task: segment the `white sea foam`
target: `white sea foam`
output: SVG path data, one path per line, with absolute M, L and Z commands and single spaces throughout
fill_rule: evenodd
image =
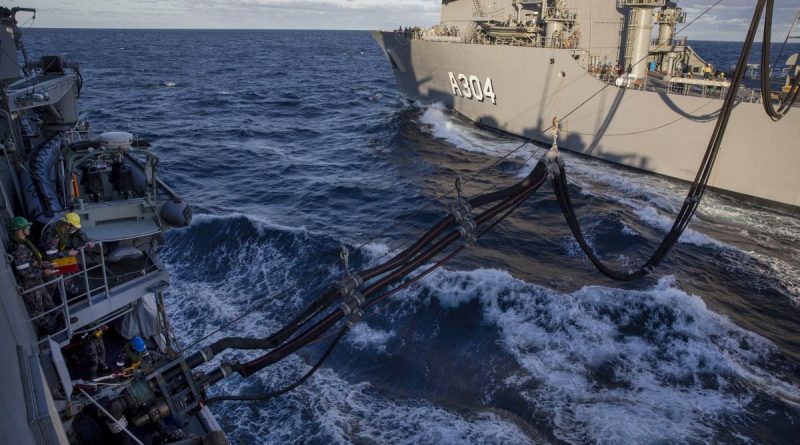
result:
M 232 435 L 234 440 L 240 438 L 244 441 L 257 436 L 259 443 L 321 443 L 442 444 L 532 444 L 532 440 L 515 424 L 493 413 L 449 410 L 419 399 L 398 399 L 384 396 L 366 383 L 351 383 L 343 379 L 330 369 L 322 368 L 305 385 L 267 405 L 244 405 L 238 404 L 222 405 L 215 408 L 222 419 L 236 419 L 237 428 Z M 275 375 L 301 374 L 309 368 L 295 358 L 280 365 L 281 369 L 260 376 L 264 386 L 276 387 L 287 383 L 276 380 Z M 225 381 L 226 391 L 236 391 L 240 383 Z
M 173 323 L 183 340 L 193 340 L 206 335 L 218 327 L 246 312 L 260 303 L 260 299 L 268 299 L 259 312 L 258 316 L 246 318 L 237 323 L 236 330 L 248 332 L 252 335 L 261 335 L 277 327 L 279 323 L 269 316 L 276 308 L 295 310 L 302 305 L 293 265 L 297 263 L 297 257 L 307 252 L 309 248 L 308 234 L 303 230 L 286 228 L 261 219 L 239 214 L 222 216 L 198 215 L 190 227 L 182 231 L 199 230 L 206 224 L 243 218 L 252 224 L 262 238 L 218 248 L 213 251 L 191 252 L 184 262 L 173 262 L 167 264 L 171 270 L 188 272 L 193 275 L 192 279 L 175 279 L 169 292 L 182 298 L 167 298 L 168 311 L 173 314 L 201 312 L 203 323 L 198 324 L 185 317 L 174 317 Z M 267 230 L 288 233 L 298 238 L 289 252 L 284 252 L 278 244 L 279 240 L 266 237 Z M 163 256 L 168 259 L 181 256 L 169 251 L 169 244 Z M 217 338 L 226 332 L 222 332 L 211 338 Z
M 710 441 L 725 418 L 743 413 L 754 393 L 737 389 L 742 382 L 761 387 L 780 388 L 785 400 L 800 398 L 799 389 L 759 368 L 775 351 L 775 347 L 768 341 L 731 323 L 727 318 L 710 311 L 700 298 L 689 295 L 677 288 L 672 278 L 663 279 L 649 291 L 630 291 L 598 287 L 587 287 L 568 295 L 516 280 L 504 271 L 481 269 L 468 272 L 438 271 L 421 282 L 424 298 L 416 303 L 429 303 L 433 297 L 442 308 L 451 309 L 477 298 L 481 304 L 484 320 L 498 327 L 502 347 L 515 358 L 523 373 L 517 390 L 552 422 L 557 437 L 571 443 L 599 442 L 610 443 L 649 443 L 663 441 Z M 420 292 L 419 288 L 397 297 L 412 302 Z
M 627 225 L 623 223 L 622 226 L 622 233 L 629 236 L 636 236 L 640 235 L 640 233 L 634 229 Z
M 740 267 L 744 263 L 755 266 L 760 271 L 778 281 L 794 303 L 800 303 L 800 219 L 742 204 L 708 192 L 694 217 L 693 226 L 685 231 L 678 242 L 724 250 L 731 259 L 730 267 Z M 648 175 L 618 167 L 598 160 L 577 156 L 564 151 L 571 182 L 579 187 L 582 194 L 611 200 L 629 208 L 632 215 L 645 224 L 663 233 L 669 230 L 682 203 L 687 189 L 685 184 L 652 175 Z M 438 104 L 426 108 L 421 118 L 434 136 L 445 140 L 462 150 L 481 153 L 493 156 L 501 156 L 514 149 L 514 145 L 474 126 L 463 123 L 444 111 L 444 107 Z M 720 231 L 730 233 L 728 225 L 735 229 L 743 238 L 755 241 L 762 249 L 741 248 L 714 238 L 697 230 L 698 222 L 706 226 L 721 226 Z M 526 176 L 535 165 L 536 159 L 530 159 L 529 150 L 519 158 L 529 159 L 528 165 L 520 170 L 519 176 Z M 566 253 L 579 255 L 576 242 L 568 241 L 564 245 Z M 636 235 L 636 230 L 624 224 L 621 232 L 626 235 Z
M 299 234 L 309 234 L 310 232 L 303 226 L 289 226 L 277 223 L 262 215 L 237 212 L 229 212 L 224 215 L 206 214 L 197 214 L 193 216 L 192 224 L 189 227 L 196 224 L 220 221 L 229 221 L 241 218 L 246 219 L 252 222 L 256 228 L 263 229 L 270 229 Z M 181 230 L 188 230 L 186 228 Z
M 537 160 L 534 154 L 542 152 L 541 148 L 529 144 L 519 149 L 521 142 L 513 142 L 493 140 L 488 138 L 483 132 L 476 128 L 470 128 L 459 123 L 445 111 L 445 107 L 441 104 L 437 103 L 427 107 L 420 118 L 420 122 L 427 125 L 432 135 L 449 143 L 462 150 L 496 157 L 505 156 L 513 151 L 512 158 L 526 161 L 526 165 L 521 169 L 517 176 L 522 177 L 527 176 L 535 165 Z
M 369 350 L 381 353 L 387 353 L 387 343 L 395 337 L 395 332 L 392 330 L 383 330 L 371 327 L 365 322 L 356 325 L 352 328 L 346 338 L 346 342 L 356 349 L 363 350 Z
M 672 228 L 674 221 L 672 218 L 662 215 L 653 207 L 646 206 L 635 209 L 634 212 L 642 221 L 654 228 L 666 233 Z M 708 236 L 691 229 L 687 228 L 680 237 L 679 241 L 685 243 L 701 246 L 729 247 L 729 246 Z
M 361 250 L 367 260 L 369 264 L 379 263 L 387 260 L 390 256 L 391 248 L 386 244 L 377 242 L 373 242 L 365 245 Z

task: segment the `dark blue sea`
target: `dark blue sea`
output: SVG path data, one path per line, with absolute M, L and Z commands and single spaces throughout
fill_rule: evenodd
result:
M 396 296 L 351 331 L 316 376 L 288 395 L 268 402 L 218 404 L 211 406 L 234 444 L 528 444 L 532 443 L 687 444 L 784 444 L 800 442 L 800 222 L 797 217 L 709 193 L 686 234 L 666 262 L 648 279 L 624 286 L 604 278 L 589 263 L 571 237 L 549 186 L 545 186 L 511 217 L 454 262 Z M 518 146 L 520 141 L 481 130 L 438 107 L 409 104 L 397 93 L 389 64 L 368 32 L 71 30 L 30 29 L 25 37 L 32 57 L 54 52 L 80 63 L 84 80 L 82 108 L 96 130 L 125 130 L 152 141 L 163 178 L 194 205 L 196 217 L 191 227 L 169 233 L 162 254 L 174 278 L 167 302 L 174 329 L 186 346 L 262 303 L 268 304 L 212 338 L 228 335 L 265 336 L 280 327 L 340 275 L 339 246 L 366 246 L 351 255 L 355 267 L 373 264 L 415 239 L 441 216 L 456 175 L 471 176 Z M 685 185 L 576 156 L 566 156 L 577 209 L 593 246 L 608 260 L 631 266 L 654 248 L 667 229 L 687 190 Z M 254 394 L 287 385 L 309 369 L 326 347 L 323 341 L 249 379 L 230 378 L 211 392 Z M 469 195 L 509 185 L 528 172 L 534 147 L 527 147 L 465 184 Z M 697 41 L 695 47 L 721 67 L 734 62 L 738 44 Z

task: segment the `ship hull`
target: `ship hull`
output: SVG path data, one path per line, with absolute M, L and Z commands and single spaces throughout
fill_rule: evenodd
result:
M 559 144 L 562 148 L 599 159 L 686 181 L 694 180 L 723 103 L 722 99 L 619 88 L 604 83 L 587 73 L 574 59 L 571 50 L 411 40 L 392 32 L 372 33 L 389 58 L 399 89 L 408 99 L 425 103 L 439 102 L 480 125 L 511 134 L 547 143 L 551 138 L 549 131 L 554 117 L 559 117 L 561 128 Z M 766 115 L 760 103 L 739 103 L 733 112 L 709 185 L 720 191 L 800 212 L 800 108 L 776 124 Z

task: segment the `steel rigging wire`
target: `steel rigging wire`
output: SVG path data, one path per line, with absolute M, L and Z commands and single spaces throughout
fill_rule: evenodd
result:
M 374 296 L 378 291 L 402 279 L 439 254 L 459 238 L 469 238 L 463 229 L 460 233 L 453 227 L 456 217 L 451 215 L 443 219 L 413 245 L 385 263 L 367 270 L 353 280 L 354 285 L 348 290 L 342 287 L 330 290 L 282 329 L 265 339 L 227 338 L 217 342 L 188 358 L 187 362 L 192 368 L 208 361 L 217 353 L 227 349 L 273 349 L 262 356 L 245 363 L 225 363 L 205 376 L 205 386 L 212 384 L 234 371 L 243 376 L 248 376 L 294 353 L 300 348 L 318 340 L 352 310 L 367 309 L 400 290 L 412 284 L 448 261 L 464 248 L 460 247 L 417 276 L 376 298 Z M 556 143 L 550 154 L 547 166 L 540 161 L 527 179 L 505 190 L 481 196 L 470 201 L 472 208 L 499 201 L 495 206 L 479 215 L 475 220 L 478 225 L 487 223 L 501 213 L 506 212 L 476 236 L 481 236 L 508 216 L 544 182 L 549 170 L 560 207 L 570 228 L 584 251 L 599 271 L 616 280 L 629 281 L 646 276 L 665 258 L 687 227 L 704 194 L 726 130 L 762 14 L 766 6 L 765 26 L 771 23 L 772 17 L 772 0 L 760 0 L 757 4 L 733 80 L 699 170 L 673 226 L 649 260 L 635 272 L 618 272 L 607 266 L 595 256 L 583 235 L 570 198 L 563 159 L 558 155 Z M 346 331 L 348 327 L 344 327 L 314 367 L 298 381 L 284 389 L 260 396 L 222 396 L 211 398 L 208 402 L 227 400 L 264 400 L 284 394 L 302 384 L 322 365 Z M 291 337 L 338 299 L 357 291 L 362 283 L 377 278 L 384 273 L 389 274 L 369 285 L 353 309 L 345 303 L 298 335 Z M 779 108 L 772 113 L 764 106 L 775 121 L 785 115 L 796 99 L 798 91 L 794 91 L 781 101 Z M 431 245 L 447 228 L 453 228 L 448 235 Z M 557 131 L 557 121 L 553 127 Z
M 243 313 L 188 345 L 183 351 L 191 349 L 220 332 L 232 326 L 248 316 L 270 304 L 274 299 L 288 293 L 284 291 L 265 297 L 262 303 L 254 305 Z M 529 144 L 536 144 L 535 140 L 529 139 L 471 175 L 465 179 L 464 183 L 469 183 L 487 171 L 513 155 Z M 359 251 L 369 244 L 388 233 L 392 230 L 433 205 L 430 201 L 422 207 L 397 221 L 369 240 L 359 245 L 354 251 Z M 324 304 L 318 305 L 319 299 L 313 302 L 297 317 L 285 326 L 292 325 L 300 321 L 312 317 L 328 306 Z M 699 20 L 720 4 L 724 0 L 718 0 L 703 11 L 696 17 L 675 33 L 681 33 Z M 607 84 L 564 116 L 568 117 L 580 109 L 607 88 L 611 85 Z M 330 302 L 335 301 L 337 295 L 325 294 L 326 301 Z M 456 190 L 453 188 L 433 199 L 443 198 Z M 274 341 L 280 337 L 277 332 L 269 337 Z M 633 63 L 636 64 L 641 62 L 648 57 L 646 56 Z M 554 129 L 553 125 L 544 130 L 544 133 Z M 662 47 L 665 43 L 660 43 L 656 48 Z M 378 260 L 388 255 L 388 252 L 381 256 Z M 320 276 L 319 271 L 312 279 Z M 263 344 L 271 344 L 269 341 Z
M 762 87 L 766 81 L 767 88 L 764 99 L 765 110 L 775 122 L 787 114 L 797 97 L 797 89 L 781 101 L 779 108 L 775 110 L 769 96 L 769 77 L 764 75 L 768 70 L 769 55 L 768 50 L 769 42 L 768 38 L 771 27 L 773 0 L 758 0 L 754 13 L 732 82 L 727 94 L 716 125 L 700 167 L 673 225 L 656 250 L 644 264 L 632 272 L 621 272 L 610 267 L 598 258 L 586 241 L 571 201 L 563 159 L 559 156 L 554 156 L 551 162 L 555 163 L 552 183 L 563 214 L 574 236 L 589 259 L 600 272 L 616 281 L 631 281 L 644 277 L 660 264 L 677 242 L 689 224 L 707 188 L 708 182 L 719 151 L 745 73 L 747 62 L 763 12 L 766 6 L 764 33 L 764 54 L 762 58 Z M 800 76 L 793 82 L 797 86 Z
M 298 380 L 290 385 L 279 390 L 257 395 L 225 395 L 208 398 L 204 403 L 209 404 L 221 401 L 265 401 L 285 394 L 298 387 L 315 373 L 330 355 L 332 351 L 349 329 L 349 326 L 345 326 L 340 331 L 314 366 Z M 443 266 L 452 259 L 467 246 L 462 245 L 442 259 L 424 271 L 365 305 L 363 309 L 369 309 L 387 298 L 417 282 L 435 270 Z M 511 207 L 507 209 L 505 214 L 498 218 L 480 232 L 478 239 L 505 219 L 512 213 L 533 193 L 544 183 L 544 174 L 537 185 L 513 200 Z M 305 344 L 307 345 L 316 342 L 324 338 L 319 337 Z
M 391 290 L 383 294 L 378 294 L 381 290 L 401 280 L 431 260 L 459 239 L 465 240 L 470 238 L 470 234 L 451 224 L 449 233 L 444 233 L 448 225 L 441 222 L 432 229 L 431 239 L 440 238 L 425 249 L 417 249 L 417 254 L 399 264 L 391 270 L 388 266 L 394 259 L 384 264 L 364 271 L 364 276 L 375 278 L 375 282 L 368 285 L 363 292 L 363 303 L 359 305 L 359 309 L 368 309 L 397 291 L 412 284 L 434 270 L 442 266 L 465 247 L 461 246 L 421 274 Z M 526 179 L 506 189 L 469 199 L 469 205 L 476 208 L 490 204 L 497 203 L 474 218 L 475 238 L 479 238 L 510 214 L 546 181 L 547 171 L 543 162 L 539 162 Z M 300 348 L 319 339 L 323 334 L 345 317 L 344 311 L 340 306 L 301 333 L 260 357 L 243 364 L 228 364 L 230 370 L 226 370 L 224 365 L 207 374 L 207 384 L 211 384 L 223 378 L 232 370 L 243 376 L 248 376 L 282 359 L 295 352 Z M 204 358 L 202 351 L 186 360 L 188 365 L 195 367 Z M 213 401 L 228 400 L 225 396 L 215 397 Z M 454 217 L 445 217 L 442 222 L 448 222 Z M 379 279 L 380 273 L 384 272 L 388 274 Z

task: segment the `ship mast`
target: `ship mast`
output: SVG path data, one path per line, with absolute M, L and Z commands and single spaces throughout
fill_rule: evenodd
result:
M 619 0 L 619 6 L 628 8 L 627 29 L 627 36 L 625 46 L 625 58 L 624 62 L 625 70 L 637 79 L 644 79 L 647 68 L 647 61 L 650 51 L 651 36 L 654 24 L 653 8 L 665 8 L 673 4 L 665 0 Z M 663 37 L 671 40 L 674 33 L 674 25 L 668 25 L 660 30 L 659 38 Z

